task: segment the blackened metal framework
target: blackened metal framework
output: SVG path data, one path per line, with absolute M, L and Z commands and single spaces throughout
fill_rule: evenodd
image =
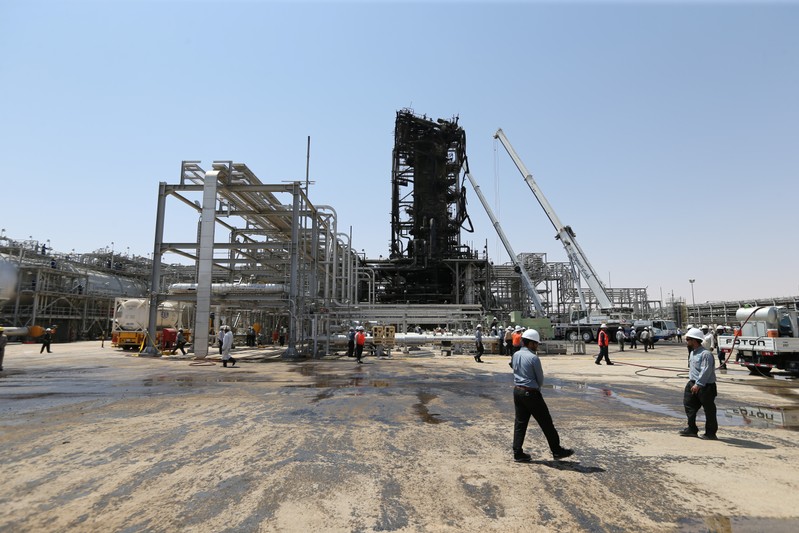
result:
M 396 115 L 392 173 L 391 241 L 388 261 L 372 264 L 378 279 L 378 300 L 382 303 L 434 304 L 486 304 L 488 274 L 488 261 L 461 243 L 461 231 L 473 232 L 473 228 L 466 209 L 466 192 L 461 173 L 466 166 L 465 132 L 458 124 L 458 120 L 431 119 L 415 115 L 412 110 L 402 109 Z

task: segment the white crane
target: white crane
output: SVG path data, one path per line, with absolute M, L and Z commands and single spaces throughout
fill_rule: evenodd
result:
M 544 210 L 557 232 L 556 238 L 561 241 L 572 264 L 576 266 L 580 274 L 594 294 L 601 309 L 611 309 L 613 305 L 603 286 L 586 256 L 576 241 L 575 233 L 570 226 L 563 225 L 552 207 L 508 140 L 502 129 L 498 129 L 493 137 L 499 140 L 512 159 L 541 206 Z
M 515 271 L 519 273 L 526 290 L 537 312 L 542 317 L 546 315 L 542 301 L 540 296 L 536 290 L 532 281 L 523 265 L 519 262 L 515 253 L 512 247 L 488 203 L 481 191 L 479 186 L 468 170 L 468 164 L 467 166 L 466 175 L 484 207 L 502 242 L 514 265 Z

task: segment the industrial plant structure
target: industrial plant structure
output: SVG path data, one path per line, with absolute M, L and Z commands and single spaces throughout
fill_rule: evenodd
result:
M 0 260 L 15 269 L 13 293 L 0 303 L 3 324 L 18 326 L 58 326 L 57 341 L 98 338 L 111 329 L 115 297 L 150 298 L 151 327 L 160 302 L 176 301 L 191 309 L 187 318 L 196 356 L 205 356 L 220 326 L 229 325 L 240 330 L 254 325 L 269 335 L 279 329 L 287 331 L 285 357 L 313 357 L 330 353 L 330 341 L 355 323 L 392 324 L 399 334 L 420 326 L 469 330 L 479 323 L 509 323 L 511 312 L 530 313 L 531 298 L 522 285 L 518 265 L 527 273 L 550 316 L 566 315 L 578 304 L 594 309 L 599 306 L 590 291 L 578 285 L 571 262 L 550 262 L 545 253 L 521 252 L 513 263 L 493 264 L 484 249 L 473 249 L 463 243 L 462 233 L 474 231 L 467 209 L 466 171 L 466 135 L 457 120 L 430 119 L 406 109 L 397 111 L 391 177 L 390 247 L 386 258 L 371 259 L 355 252 L 351 234 L 340 230 L 335 207 L 312 203 L 307 181 L 272 183 L 261 181 L 245 163 L 216 161 L 206 168 L 197 161 L 184 161 L 174 183 L 159 183 L 153 257 L 132 257 L 107 248 L 88 253 L 56 253 L 40 242 L 0 236 Z M 605 289 L 615 305 L 635 310 L 636 316 L 703 316 L 699 305 L 687 312 L 684 302 L 673 302 L 667 309 L 648 297 L 645 287 Z M 190 239 L 167 241 L 167 211 L 188 210 L 198 224 Z M 528 248 L 536 243 L 517 243 Z M 182 264 L 172 261 L 178 255 Z

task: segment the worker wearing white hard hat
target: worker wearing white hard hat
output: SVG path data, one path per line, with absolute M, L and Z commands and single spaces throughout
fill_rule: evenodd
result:
M 630 329 L 629 340 L 631 349 L 637 349 L 637 337 L 638 333 L 637 333 L 635 325 L 632 325 Z
M 46 348 L 47 353 L 51 353 L 52 332 L 51 328 L 46 328 L 44 335 L 42 337 L 42 346 L 40 350 L 40 354 L 43 353 Z
M 702 343 L 704 348 L 713 353 L 716 346 L 715 336 L 713 331 L 711 331 L 707 324 L 702 325 L 702 330 L 704 338 Z
M 725 355 L 721 348 L 721 343 L 719 337 L 725 335 L 725 326 L 721 325 L 717 325 L 713 334 L 713 340 L 715 348 L 717 351 L 717 355 L 719 363 L 719 370 L 726 370 L 726 360 Z
M 641 332 L 639 337 L 641 342 L 643 345 L 645 352 L 648 352 L 651 342 L 651 337 L 652 333 L 649 327 L 645 326 Z
M 355 355 L 357 364 L 363 364 L 362 360 L 366 337 L 365 332 L 365 328 L 362 326 L 358 326 L 356 329 L 356 334 L 354 338 L 355 344 Z
M 475 362 L 481 363 L 483 362 L 481 358 L 484 352 L 484 348 L 482 340 L 482 327 L 479 323 L 475 329 L 475 340 L 476 352 L 474 358 Z
M 521 339 L 522 335 L 522 326 L 517 325 L 514 330 L 512 337 L 512 353 L 514 353 L 520 349 L 522 345 Z
M 513 351 L 513 334 L 514 332 L 512 327 L 508 326 L 505 331 L 504 337 L 505 351 L 506 355 L 512 355 Z
M 599 353 L 596 358 L 595 364 L 600 365 L 603 357 L 607 365 L 611 365 L 615 364 L 609 359 L 609 337 L 607 333 L 607 325 L 603 322 L 600 326 L 600 330 L 597 338 L 597 342 L 599 349 Z
M 536 353 L 540 342 L 540 334 L 534 329 L 528 329 L 521 337 L 522 347 L 513 354 L 510 365 L 513 369 L 514 381 L 514 403 L 515 413 L 513 445 L 514 461 L 519 462 L 530 462 L 533 458 L 522 450 L 529 422 L 531 415 L 542 429 L 554 458 L 561 459 L 571 456 L 574 452 L 561 446 L 559 434 L 554 426 L 551 416 L 540 390 L 544 381 L 544 377 L 541 362 Z
M 698 328 L 692 328 L 686 334 L 686 343 L 691 351 L 691 355 L 689 363 L 689 380 L 684 390 L 683 402 L 689 425 L 678 433 L 682 436 L 697 437 L 699 431 L 696 422 L 696 417 L 700 408 L 704 409 L 706 419 L 704 439 L 709 440 L 717 440 L 718 421 L 717 423 L 715 400 L 717 394 L 715 370 L 715 360 L 712 353 L 705 349 L 702 344 L 705 337 L 704 333 Z

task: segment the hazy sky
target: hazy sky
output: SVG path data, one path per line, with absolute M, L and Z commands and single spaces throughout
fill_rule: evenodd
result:
M 688 278 L 695 279 L 695 301 L 792 295 L 799 294 L 796 204 L 799 199 L 799 3 L 754 3 L 354 2 L 62 1 L 2 0 L 0 4 L 0 158 L 4 166 L 0 223 L 10 238 L 48 240 L 57 251 L 90 251 L 110 245 L 142 256 L 152 251 L 158 182 L 177 183 L 181 160 L 245 162 L 264 183 L 305 179 L 306 136 L 311 136 L 311 201 L 336 207 L 341 232 L 352 226 L 354 245 L 372 257 L 387 255 L 390 236 L 390 182 L 395 112 L 405 106 L 434 118 L 459 116 L 466 133 L 470 166 L 517 252 L 545 252 L 552 262 L 567 258 L 546 216 L 493 135 L 501 126 L 564 223 L 571 225 L 602 281 L 615 287 L 649 287 L 651 298 L 692 297 Z M 495 263 L 509 260 L 476 195 L 467 184 L 474 234 L 464 234 L 464 242 L 482 250 L 486 243 Z M 195 234 L 196 214 L 169 210 L 166 232 Z

